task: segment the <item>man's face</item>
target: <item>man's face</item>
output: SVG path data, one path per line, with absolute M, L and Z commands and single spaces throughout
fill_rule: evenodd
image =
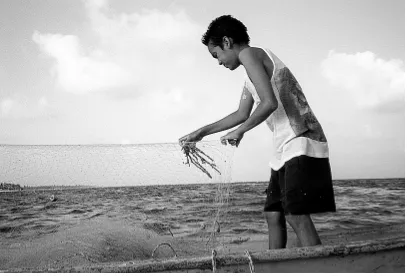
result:
M 238 58 L 235 53 L 230 47 L 228 44 L 224 45 L 223 49 L 219 46 L 215 46 L 211 43 L 209 43 L 208 46 L 208 50 L 213 57 L 214 58 L 218 60 L 219 65 L 222 65 L 231 70 L 235 70 L 240 64 Z

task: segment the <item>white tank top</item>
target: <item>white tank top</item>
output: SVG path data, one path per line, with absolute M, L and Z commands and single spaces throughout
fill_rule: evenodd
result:
M 329 157 L 329 151 L 327 141 L 321 126 L 312 111 L 304 95 L 300 86 L 295 78 L 288 68 L 268 49 L 262 48 L 267 54 L 274 64 L 273 74 L 271 80 L 272 87 L 276 98 L 278 102 L 278 108 L 266 119 L 266 123 L 273 133 L 273 151 L 270 166 L 273 170 L 278 170 L 283 166 L 285 162 L 297 156 L 304 155 L 317 158 L 325 158 Z M 256 106 L 260 103 L 260 99 L 252 82 L 246 74 L 244 86 L 251 94 L 254 100 Z

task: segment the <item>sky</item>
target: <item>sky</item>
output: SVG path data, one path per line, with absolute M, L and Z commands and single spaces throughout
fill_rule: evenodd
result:
M 200 40 L 209 23 L 219 15 L 230 14 L 246 24 L 251 40 L 251 46 L 267 47 L 284 62 L 299 82 L 310 105 L 321 124 L 328 139 L 333 179 L 405 177 L 405 3 L 400 0 L 254 0 L 250 1 L 126 0 L 44 0 L 38 1 L 0 0 L 0 144 L 44 145 L 176 143 L 181 136 L 224 117 L 237 109 L 243 85 L 244 67 L 232 72 L 218 65 Z M 267 181 L 270 176 L 269 162 L 272 145 L 272 134 L 264 123 L 247 133 L 233 156 L 232 181 Z M 204 140 L 218 140 L 224 133 L 207 136 Z

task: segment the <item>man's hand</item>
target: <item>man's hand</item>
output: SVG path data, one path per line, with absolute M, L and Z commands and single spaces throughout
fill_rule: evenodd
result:
M 197 142 L 201 140 L 204 136 L 202 135 L 200 130 L 197 130 L 193 132 L 180 138 L 179 140 L 179 144 L 182 146 L 186 143 L 193 142 Z
M 224 146 L 225 145 L 228 143 L 233 146 L 239 147 L 238 146 L 244 135 L 244 133 L 237 130 L 233 130 L 235 131 L 230 132 L 221 138 L 221 142 Z

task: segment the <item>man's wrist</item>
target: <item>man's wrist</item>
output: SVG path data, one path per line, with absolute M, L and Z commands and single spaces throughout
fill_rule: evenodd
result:
M 244 135 L 246 131 L 240 127 L 239 127 L 235 130 L 239 135 L 243 136 Z
M 202 138 L 207 135 L 207 131 L 205 127 L 202 128 L 198 130 L 198 135 Z
M 243 125 L 240 125 L 236 130 L 236 132 L 240 134 L 240 135 L 244 135 L 245 134 L 247 130 L 246 131 Z

